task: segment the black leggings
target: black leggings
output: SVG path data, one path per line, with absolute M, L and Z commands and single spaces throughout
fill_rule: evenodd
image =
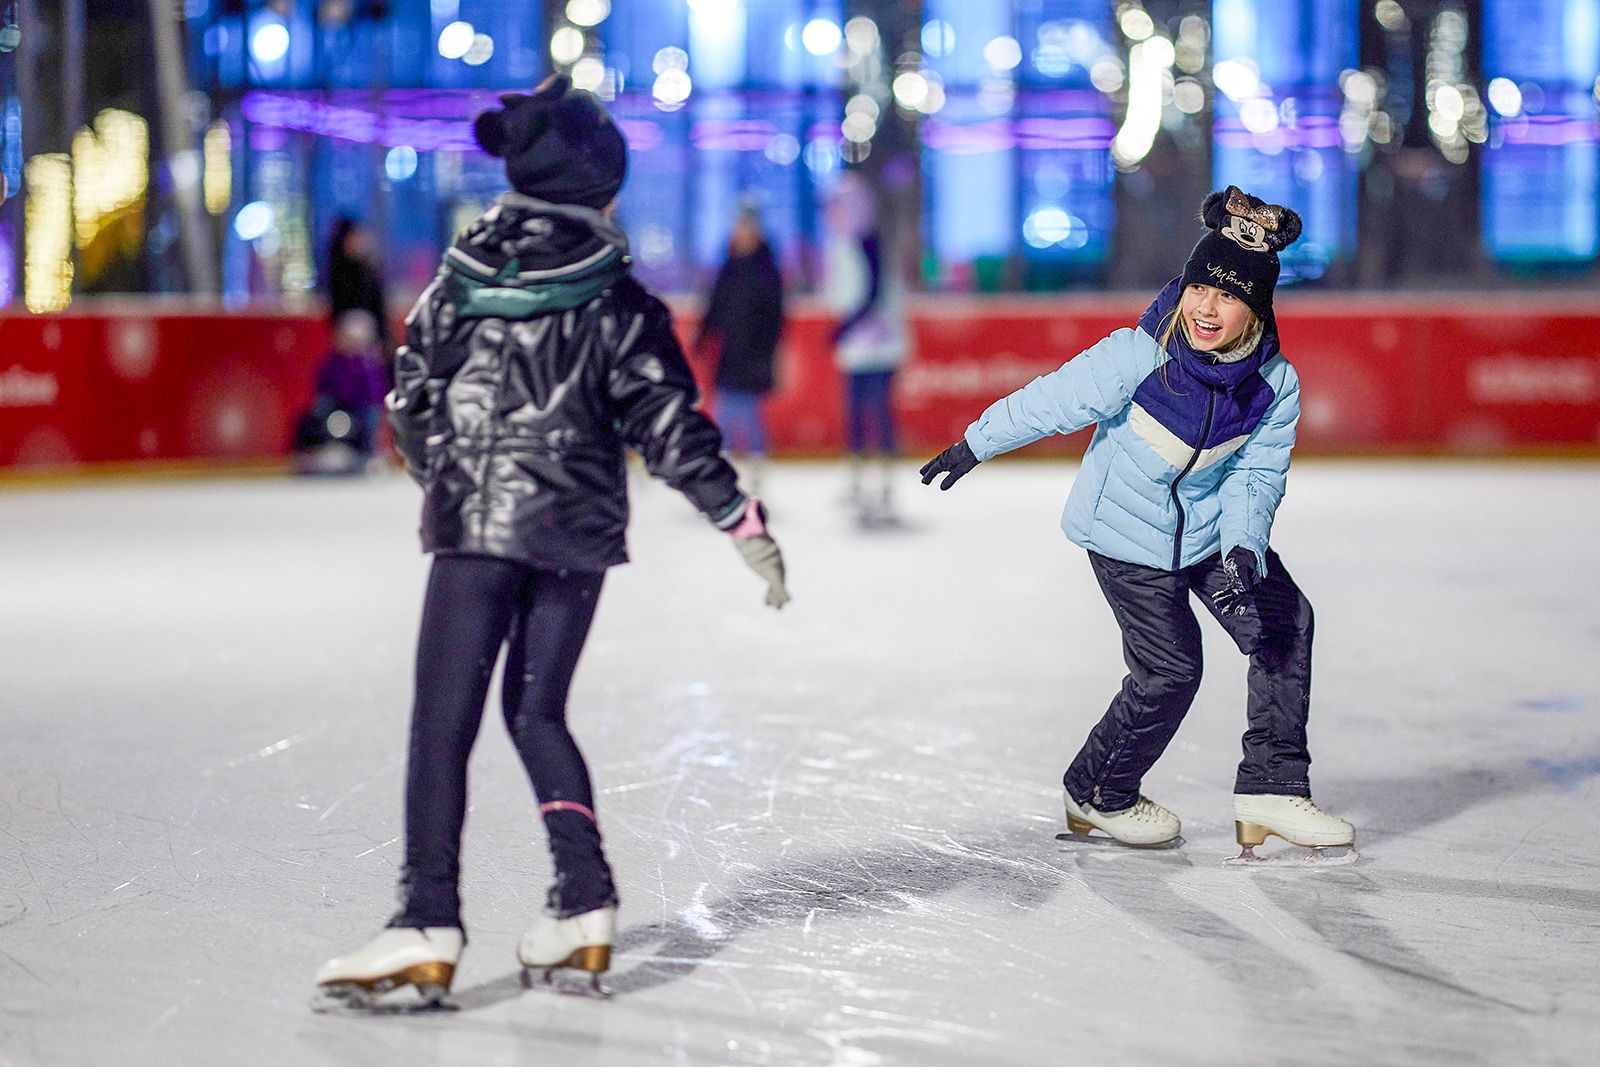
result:
M 406 850 L 401 882 L 401 908 L 391 926 L 461 926 L 459 891 L 460 847 L 465 814 L 468 758 L 479 728 L 491 675 L 502 645 L 509 643 L 503 685 L 503 710 L 510 735 L 530 777 L 546 825 L 556 873 L 548 904 L 564 917 L 616 902 L 612 874 L 603 854 L 587 767 L 565 723 L 565 708 L 572 677 L 594 615 L 605 573 L 538 570 L 507 560 L 478 556 L 437 556 L 430 573 L 419 638 L 406 793 Z

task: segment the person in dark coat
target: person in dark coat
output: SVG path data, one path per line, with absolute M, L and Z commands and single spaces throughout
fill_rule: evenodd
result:
M 380 346 L 386 358 L 392 350 L 386 306 L 384 279 L 377 267 L 375 251 L 369 234 L 359 222 L 347 216 L 341 216 L 335 223 L 329 245 L 327 286 L 331 320 L 335 325 L 345 312 L 353 309 L 368 312 L 376 320 Z
M 610 217 L 626 168 L 626 142 L 596 98 L 555 76 L 534 95 L 508 95 L 474 124 L 480 145 L 504 160 L 512 186 L 452 247 L 409 316 L 389 405 L 397 446 L 424 493 L 421 536 L 424 549 L 434 555 L 421 622 L 406 790 L 406 828 L 399 911 L 377 938 L 350 956 L 332 960 L 316 976 L 324 997 L 358 1002 L 374 992 L 409 983 L 435 1001 L 447 993 L 464 941 L 458 882 L 468 763 L 495 661 L 507 646 L 502 704 L 508 728 L 532 782 L 549 837 L 556 875 L 544 913 L 520 942 L 517 958 L 529 968 L 573 967 L 597 975 L 608 968 L 618 896 L 602 846 L 588 768 L 565 723 L 566 698 L 608 568 L 626 561 L 627 446 L 640 452 L 649 471 L 683 493 L 713 526 L 730 534 L 748 565 L 767 583 L 766 604 L 780 608 L 787 600 L 783 562 L 758 502 L 743 491 L 721 451 L 721 432 L 696 406 L 697 392 L 665 306 L 631 276 L 627 239 Z
M 694 347 L 699 350 L 713 341 L 717 346 L 717 414 L 732 453 L 753 457 L 758 468 L 767 451 L 767 439 L 761 403 L 774 387 L 776 349 L 783 329 L 784 298 L 781 272 L 753 208 L 742 209 L 729 242 L 728 256 L 714 283 Z

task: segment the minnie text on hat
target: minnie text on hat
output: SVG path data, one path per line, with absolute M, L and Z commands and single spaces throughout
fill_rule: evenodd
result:
M 1214 280 L 1236 287 L 1244 293 L 1249 294 L 1253 293 L 1254 280 L 1248 281 L 1241 278 L 1232 270 L 1224 267 L 1207 263 L 1206 270 L 1209 276 Z

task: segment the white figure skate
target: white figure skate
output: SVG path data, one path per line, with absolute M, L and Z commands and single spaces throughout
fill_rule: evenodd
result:
M 320 1011 L 333 1007 L 371 1008 L 375 997 L 407 985 L 415 986 L 425 1006 L 438 1007 L 448 992 L 464 945 L 463 931 L 452 927 L 387 928 L 365 946 L 350 955 L 329 960 L 316 973 L 318 996 L 312 1006 Z
M 546 984 L 551 983 L 553 972 L 558 969 L 575 969 L 590 974 L 592 990 L 603 995 L 600 977 L 609 967 L 616 922 L 616 905 L 611 905 L 563 919 L 548 913 L 540 916 L 521 940 L 517 954 L 523 969 L 523 985 L 531 985 L 531 971 L 543 969 Z
M 1151 848 L 1169 845 L 1179 838 L 1182 823 L 1174 813 L 1141 795 L 1131 808 L 1111 813 L 1103 813 L 1088 804 L 1080 805 L 1064 790 L 1064 800 L 1068 829 L 1072 834 L 1087 837 L 1093 829 L 1098 829 L 1122 844 L 1134 847 Z
M 1256 855 L 1253 850 L 1270 836 L 1276 836 L 1294 845 L 1312 849 L 1312 860 L 1326 863 L 1351 862 L 1357 857 L 1354 848 L 1355 828 L 1351 823 L 1322 811 L 1310 798 L 1290 795 L 1258 795 L 1234 794 L 1236 838 L 1243 851 L 1233 862 L 1261 862 L 1264 858 Z

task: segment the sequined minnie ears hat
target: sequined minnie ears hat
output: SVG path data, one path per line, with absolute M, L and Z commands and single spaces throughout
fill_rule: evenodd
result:
M 1301 219 L 1293 210 L 1277 205 L 1271 205 L 1230 185 L 1226 190 L 1209 194 L 1202 205 L 1201 218 L 1208 228 L 1191 253 L 1182 274 L 1182 285 L 1200 283 L 1227 291 L 1238 297 L 1262 320 L 1271 322 L 1273 293 L 1280 274 L 1279 251 L 1293 243 L 1302 233 Z

